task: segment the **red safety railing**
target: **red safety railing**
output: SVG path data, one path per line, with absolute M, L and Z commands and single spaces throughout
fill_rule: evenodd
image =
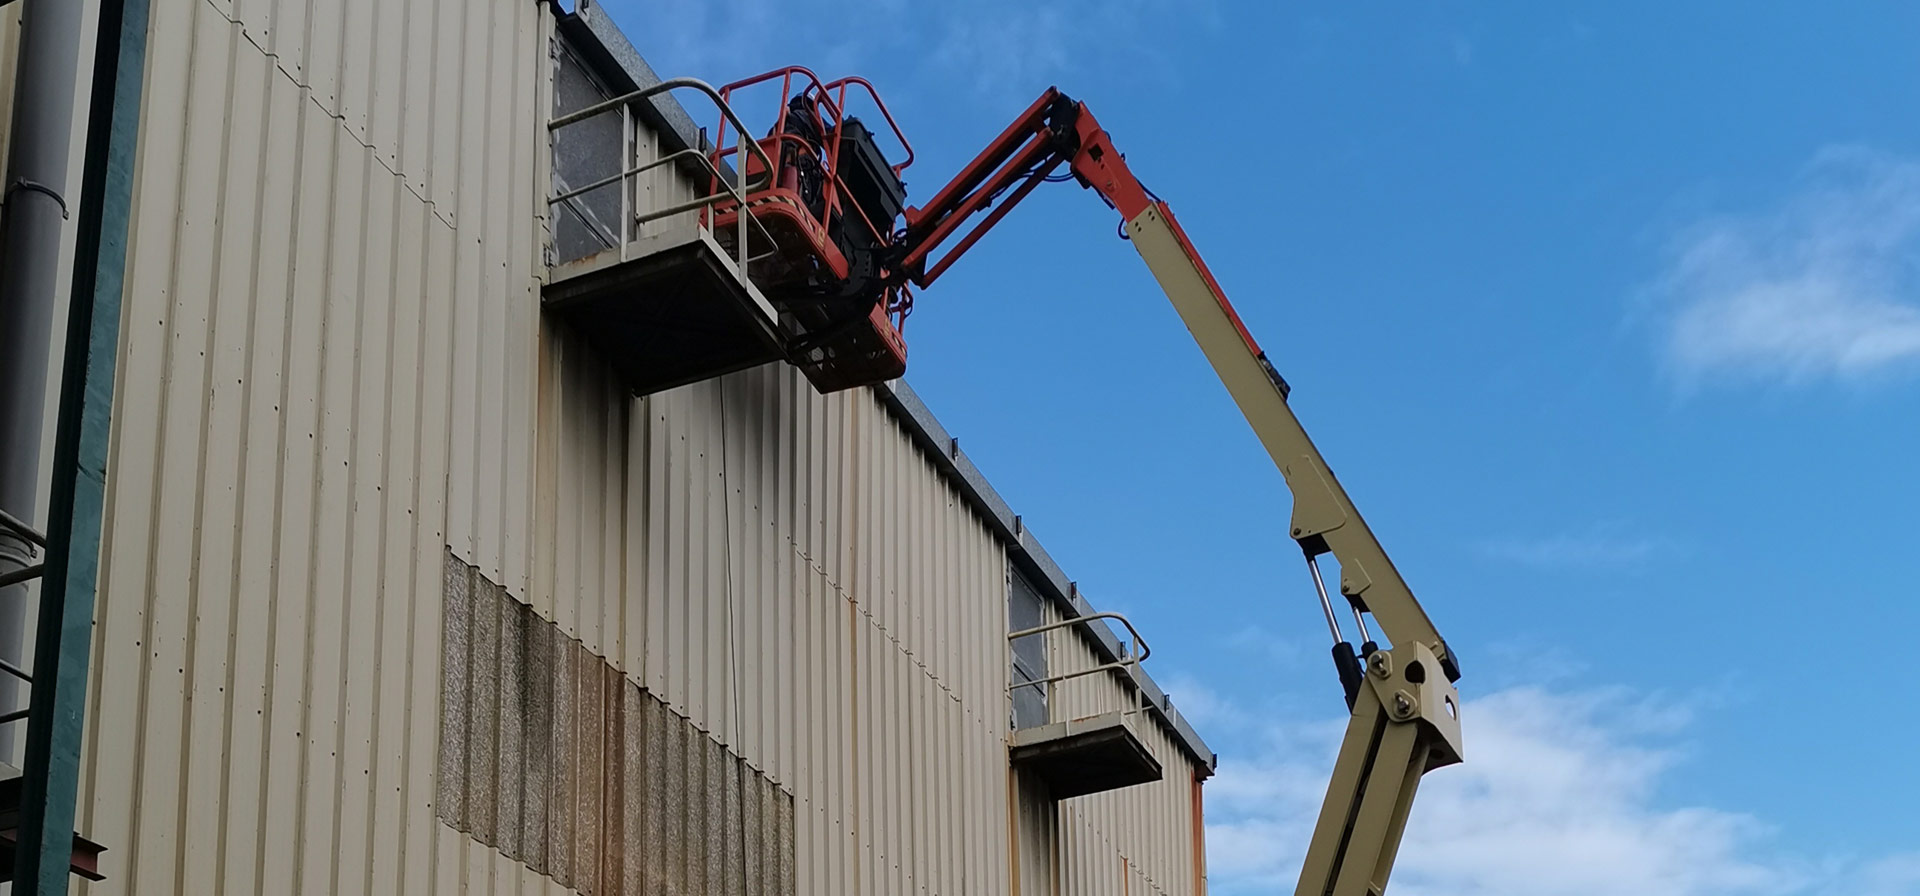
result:
M 758 156 L 763 155 L 781 169 L 746 197 L 749 213 L 782 236 L 776 240 L 788 257 L 818 259 L 835 278 L 848 276 L 848 262 L 829 234 L 829 223 L 839 216 L 845 226 L 854 221 L 877 246 L 892 246 L 897 238 L 892 221 L 875 222 L 858 203 L 847 201 L 848 190 L 842 173 L 843 133 L 849 99 L 873 107 L 901 148 L 901 158 L 890 166 L 895 177 L 914 162 L 913 148 L 875 88 L 863 77 L 845 77 L 828 82 L 804 66 L 786 66 L 723 85 L 718 89 L 723 103 L 753 121 L 757 107 L 771 98 L 771 127 L 764 137 L 752 138 L 720 121 L 710 156 L 716 168 L 732 163 L 744 179 L 760 176 Z M 817 211 L 801 194 L 791 160 L 801 154 L 812 155 L 821 172 L 820 194 Z M 904 285 L 888 288 L 880 306 L 897 332 L 912 309 L 912 292 Z M 738 207 L 724 202 L 709 210 L 709 223 L 721 231 L 734 220 Z M 818 134 L 808 136 L 793 116 L 796 99 L 818 128 Z M 747 141 L 757 145 L 761 152 L 742 161 L 742 151 Z

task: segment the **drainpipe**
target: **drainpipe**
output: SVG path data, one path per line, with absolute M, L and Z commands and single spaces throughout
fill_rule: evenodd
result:
M 113 398 L 149 16 L 149 0 L 100 0 L 70 295 L 53 454 L 47 531 L 48 550 L 37 623 L 32 690 L 13 868 L 13 896 L 52 896 L 69 893 L 68 861 L 79 844 L 74 828 L 94 604 L 97 589 Z M 80 6 L 77 0 L 51 0 L 56 5 Z
M 41 475 L 40 454 L 62 234 L 69 211 L 65 197 L 82 28 L 82 3 L 77 0 L 26 0 L 21 32 L 10 148 L 4 181 L 4 202 L 0 206 L 0 509 L 30 526 L 35 519 Z M 27 586 L 23 583 L 0 590 L 0 658 L 18 667 L 24 665 Z M 0 579 L 35 563 L 35 551 L 24 537 L 0 526 Z M 0 676 L 0 712 L 12 711 L 21 704 L 20 685 L 10 676 Z M 0 760 L 14 761 L 18 724 L 0 726 Z

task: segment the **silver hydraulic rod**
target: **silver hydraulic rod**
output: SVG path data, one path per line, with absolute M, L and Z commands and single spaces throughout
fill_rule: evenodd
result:
M 1306 560 L 1316 592 L 1334 643 L 1338 644 L 1345 641 L 1336 612 L 1331 601 L 1316 559 L 1310 555 Z

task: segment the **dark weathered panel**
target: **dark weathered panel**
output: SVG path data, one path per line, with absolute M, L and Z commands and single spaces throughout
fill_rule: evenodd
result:
M 562 638 L 557 628 L 543 624 L 530 624 L 525 627 L 525 674 L 518 678 L 521 689 L 520 704 L 525 714 L 524 772 L 522 776 L 522 861 L 537 872 L 546 873 L 549 867 L 548 817 L 554 744 L 553 740 L 556 642 Z
M 499 605 L 495 587 L 475 569 L 470 569 L 468 592 L 472 599 L 471 614 L 472 624 L 469 689 L 469 731 L 466 773 L 467 781 L 467 832 L 483 842 L 498 843 L 495 827 L 495 792 L 497 785 L 494 770 L 498 762 L 498 681 Z
M 439 758 L 437 811 L 442 820 L 460 830 L 466 830 L 465 771 L 467 760 L 468 696 L 470 689 L 467 661 L 471 653 L 471 617 L 473 602 L 468 591 L 468 567 L 449 552 L 447 558 L 443 626 L 443 654 L 442 658 L 443 692 Z
M 496 692 L 499 704 L 499 722 L 496 801 L 495 845 L 508 857 L 525 861 L 522 814 L 525 771 L 528 766 L 525 755 L 525 683 L 528 679 L 525 646 L 528 630 L 536 620 L 502 589 L 489 589 L 495 591 L 495 602 L 500 621 Z
M 574 814 L 573 861 L 572 879 L 574 887 L 588 896 L 597 896 L 597 878 L 603 781 L 600 764 L 603 735 L 600 720 L 602 706 L 600 688 L 604 678 L 598 662 L 579 643 L 571 643 L 567 648 L 573 656 L 576 681 L 574 700 L 577 710 L 572 759 L 576 772 L 576 794 L 571 808 Z
M 548 863 L 543 872 L 563 884 L 573 884 L 572 863 L 574 832 L 572 806 L 575 798 L 577 774 L 572 760 L 577 707 L 572 695 L 575 689 L 576 655 L 572 648 L 574 643 L 555 628 L 553 646 L 554 689 L 551 752 L 549 756 L 548 843 Z
M 647 893 L 698 896 L 793 893 L 794 816 L 792 795 L 742 758 L 473 568 L 449 555 L 445 585 L 439 814 L 442 821 L 586 896 Z

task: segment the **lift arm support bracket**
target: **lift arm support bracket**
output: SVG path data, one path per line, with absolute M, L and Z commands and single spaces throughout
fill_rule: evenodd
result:
M 1461 761 L 1457 694 L 1449 681 L 1431 674 L 1439 659 L 1421 642 L 1413 642 L 1371 654 L 1364 685 L 1359 689 L 1325 799 L 1304 861 L 1296 896 L 1383 896 L 1421 776 L 1427 771 Z

